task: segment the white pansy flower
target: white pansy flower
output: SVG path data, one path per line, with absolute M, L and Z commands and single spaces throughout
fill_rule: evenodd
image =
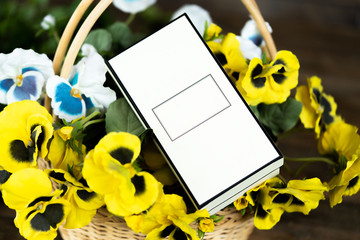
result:
M 106 79 L 105 75 L 107 71 L 106 65 L 102 57 L 97 52 L 93 52 L 89 46 L 85 46 L 83 49 L 88 55 L 80 60 L 72 69 L 69 79 L 64 79 L 58 76 L 51 77 L 47 83 L 46 90 L 48 95 L 52 100 L 51 105 L 56 115 L 67 121 L 71 121 L 85 115 L 87 110 L 93 107 L 106 108 L 108 107 L 110 103 L 116 100 L 116 95 L 114 91 L 107 87 L 102 86 Z
M 114 0 L 113 2 L 114 6 L 124 12 L 134 14 L 143 11 L 147 8 L 152 5 L 157 1 L 155 0 Z
M 42 21 L 40 25 L 41 25 L 41 27 L 45 30 L 47 30 L 55 26 L 55 17 L 53 15 L 49 14 L 45 16 Z
M 236 38 L 240 43 L 240 50 L 245 58 L 250 60 L 256 57 L 261 59 L 262 53 L 261 48 L 255 45 L 251 40 L 240 36 L 236 36 Z
M 81 47 L 81 52 L 82 56 L 88 57 L 89 56 L 95 53 L 97 53 L 97 52 L 96 48 L 93 45 L 86 43 Z
M 210 15 L 208 11 L 199 6 L 195 4 L 186 4 L 174 12 L 171 19 L 174 19 L 185 13 L 187 14 L 198 31 L 203 37 L 205 30 L 205 25 L 206 21 L 209 27 L 212 22 L 212 20 Z
M 0 54 L 0 103 L 7 104 L 27 99 L 34 100 L 38 100 L 42 92 L 43 85 L 47 80 L 50 77 L 54 75 L 52 61 L 44 54 L 39 54 L 32 50 L 26 50 L 18 48 L 8 54 Z

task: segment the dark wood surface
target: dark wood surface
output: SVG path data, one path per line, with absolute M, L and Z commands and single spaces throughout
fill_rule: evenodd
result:
M 300 84 L 304 84 L 306 77 L 316 75 L 322 78 L 325 91 L 333 96 L 338 104 L 338 111 L 348 123 L 360 126 L 360 72 L 360 0 L 354 0 L 258 0 L 259 6 L 266 20 L 269 21 L 274 30 L 273 35 L 278 49 L 290 50 L 298 57 L 301 66 L 300 73 Z M 284 214 L 280 222 L 272 230 L 266 231 L 254 230 L 249 239 L 254 240 L 276 239 L 280 240 L 331 239 L 335 240 L 346 239 L 360 239 L 360 196 L 358 194 L 352 197 L 345 198 L 342 204 L 331 209 L 327 201 L 321 201 L 319 207 L 306 216 L 301 214 Z M 209 10 L 214 22 L 223 27 L 225 32 L 230 31 L 238 34 L 248 15 L 240 0 L 198 0 L 191 1 Z M 301 135 L 279 142 L 281 151 L 288 156 L 311 156 L 317 153 L 312 135 L 306 134 Z M 13 225 L 14 213 L 0 202 L 0 239 L 20 239 L 18 231 Z M 158 0 L 158 4 L 165 10 L 173 11 L 187 1 L 180 0 L 176 1 Z M 326 170 L 324 166 L 320 164 L 305 170 L 311 175 Z

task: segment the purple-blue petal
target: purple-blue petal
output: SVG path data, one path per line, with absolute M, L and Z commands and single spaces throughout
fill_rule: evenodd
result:
M 259 34 L 257 35 L 253 35 L 250 37 L 249 38 L 256 46 L 260 46 L 263 40 L 262 36 Z
M 77 71 L 74 76 L 69 80 L 69 83 L 73 86 L 77 84 L 78 82 L 78 78 L 79 74 Z
M 27 92 L 32 95 L 35 96 L 37 92 L 36 79 L 36 77 L 31 75 L 23 78 L 22 85 L 19 87 L 23 89 L 23 91 Z
M 64 112 L 70 115 L 77 115 L 82 112 L 82 108 L 83 108 L 80 98 L 73 97 L 71 94 L 71 86 L 70 86 L 65 83 L 60 83 L 60 84 L 56 86 L 55 96 L 54 98 L 55 102 L 61 102 L 60 107 L 60 111 Z
M 91 108 L 95 107 L 91 99 L 91 98 L 86 97 L 83 93 L 82 96 L 82 97 L 85 103 L 86 109 L 89 110 Z
M 3 79 L 5 80 L 1 80 L 0 83 L 0 89 L 4 90 L 6 93 L 14 83 L 13 79 Z
M 37 68 L 33 67 L 27 67 L 22 69 L 22 74 L 23 74 L 30 71 L 39 71 Z
M 15 87 L 13 94 L 14 96 L 18 101 L 30 99 L 30 93 L 25 90 L 24 88 L 20 87 Z

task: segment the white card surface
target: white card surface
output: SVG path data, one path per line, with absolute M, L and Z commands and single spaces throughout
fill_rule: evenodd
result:
M 110 73 L 146 128 L 153 129 L 156 142 L 191 199 L 198 209 L 206 208 L 210 213 L 214 213 L 226 206 L 239 197 L 250 187 L 278 173 L 278 168 L 284 163 L 281 154 L 265 133 L 236 89 L 191 23 L 187 16 L 183 15 L 166 26 L 108 61 L 108 67 Z

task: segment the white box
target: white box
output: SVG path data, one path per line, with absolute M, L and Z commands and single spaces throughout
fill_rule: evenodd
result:
M 245 191 L 264 180 L 278 174 L 278 169 L 283 163 L 283 159 L 279 151 L 267 135 L 241 96 L 190 21 L 186 13 L 163 28 L 139 42 L 107 62 L 110 73 L 145 127 L 153 129 L 155 141 L 194 204 L 199 209 L 206 208 L 210 213 L 214 213 L 223 208 L 242 195 Z

